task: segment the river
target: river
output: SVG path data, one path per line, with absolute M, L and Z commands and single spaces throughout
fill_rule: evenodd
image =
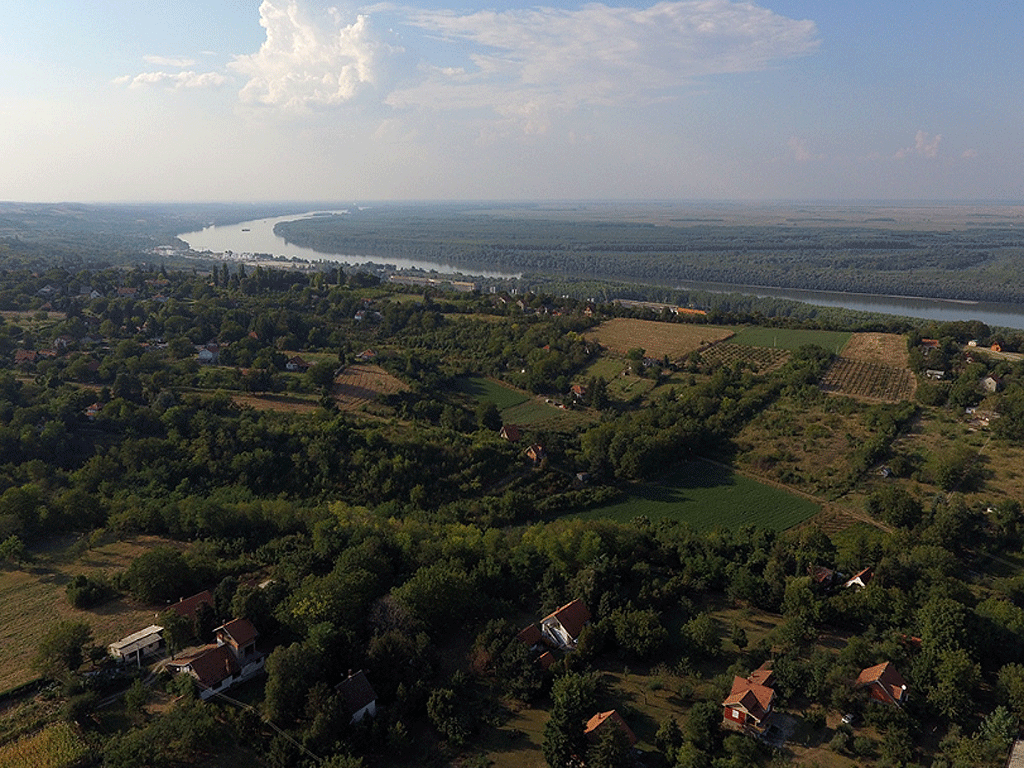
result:
M 290 258 L 294 257 L 311 262 L 325 261 L 348 265 L 358 265 L 370 262 L 391 264 L 400 269 L 418 269 L 450 274 L 463 274 L 493 278 L 516 278 L 520 275 L 476 270 L 471 273 L 463 272 L 464 267 L 426 261 L 387 257 L 386 262 L 370 256 L 327 254 L 290 243 L 274 232 L 274 226 L 278 223 L 331 214 L 345 215 L 348 211 L 319 211 L 302 214 L 259 219 L 230 225 L 207 227 L 200 231 L 181 234 L 177 237 L 184 241 L 195 251 L 200 252 L 244 254 L 267 254 L 272 256 Z
M 1024 330 L 1024 305 L 987 302 L 966 302 L 938 299 L 735 285 L 715 283 L 681 283 L 679 289 L 738 293 L 791 300 L 816 305 L 947 322 L 978 320 L 988 325 Z M 194 250 L 216 253 L 261 254 L 318 262 L 325 261 L 357 266 L 368 262 L 381 263 L 375 257 L 327 254 L 292 244 L 273 232 L 276 223 L 332 213 L 344 215 L 345 211 L 327 211 L 260 219 L 223 226 L 210 226 L 200 231 L 178 235 Z M 389 257 L 386 262 L 401 269 L 410 268 L 453 274 L 470 274 L 490 278 L 517 278 L 513 274 L 475 270 L 470 273 L 461 272 L 466 268 L 453 265 Z

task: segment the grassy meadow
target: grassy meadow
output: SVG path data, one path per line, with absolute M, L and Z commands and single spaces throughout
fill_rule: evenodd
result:
M 740 330 L 729 341 L 733 344 L 749 346 L 776 348 L 794 351 L 804 345 L 815 344 L 838 354 L 849 341 L 851 337 L 851 332 L 787 329 L 781 329 L 765 327 L 748 327 Z
M 777 530 L 785 530 L 811 517 L 819 511 L 819 506 L 807 499 L 744 477 L 727 468 L 704 462 L 688 462 L 656 483 L 648 483 L 634 486 L 625 500 L 590 509 L 576 516 L 586 519 L 610 519 L 627 523 L 641 514 L 653 521 L 669 519 L 690 525 L 694 530 L 709 530 L 720 527 L 730 529 L 751 525 Z

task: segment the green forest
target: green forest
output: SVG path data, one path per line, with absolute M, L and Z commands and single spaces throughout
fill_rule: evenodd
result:
M 44 766 L 626 766 L 727 768 L 756 765 L 998 766 L 1003 763 L 1024 715 L 1024 475 L 1024 366 L 1019 337 L 984 325 L 778 311 L 774 302 L 691 313 L 616 304 L 614 282 L 595 300 L 559 293 L 464 292 L 391 284 L 376 274 L 353 269 L 301 270 L 217 261 L 152 264 L 116 227 L 88 242 L 123 248 L 124 260 L 67 255 L 55 234 L 30 242 L 11 235 L 0 255 L 0 764 Z M 122 642 L 158 626 L 159 648 Z M 526 227 L 541 253 L 553 232 Z M 609 243 L 634 236 L 609 226 Z

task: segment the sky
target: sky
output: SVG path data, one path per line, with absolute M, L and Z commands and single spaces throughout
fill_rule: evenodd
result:
M 90 0 L 0 0 L 0 200 L 46 202 L 478 200 L 1023 200 L 1024 196 L 1024 81 L 1020 76 L 1024 2 L 937 0 L 632 0 L 625 2 L 484 3 L 477 0 L 416 0 L 414 4 L 331 2 L 327 0 Z

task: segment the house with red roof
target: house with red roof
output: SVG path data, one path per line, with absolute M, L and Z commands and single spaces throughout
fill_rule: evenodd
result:
M 558 609 L 541 620 L 540 625 L 540 630 L 544 638 L 551 644 L 556 647 L 567 651 L 575 649 L 579 637 L 583 629 L 591 620 L 591 614 L 581 599 L 576 599 Z
M 772 671 L 763 667 L 754 671 L 746 678 L 735 676 L 729 696 L 723 702 L 723 725 L 742 730 L 750 730 L 759 735 L 764 733 L 769 726 L 776 695 L 772 687 Z
M 212 593 L 208 590 L 204 590 L 187 598 L 182 598 L 176 603 L 171 605 L 168 609 L 173 611 L 181 617 L 195 621 L 198 617 L 201 606 L 206 606 L 211 610 L 215 610 L 215 601 Z
M 908 690 L 906 681 L 889 661 L 862 670 L 855 683 L 855 687 L 867 689 L 871 697 L 882 702 L 902 706 L 907 700 Z
M 584 732 L 587 739 L 592 743 L 596 743 L 600 738 L 603 732 L 612 728 L 617 728 L 626 735 L 629 745 L 633 746 L 637 741 L 635 734 L 615 709 L 596 714 L 588 720 Z
M 235 619 L 215 629 L 217 643 L 205 646 L 191 653 L 167 663 L 167 669 L 176 674 L 189 674 L 195 679 L 199 687 L 200 698 L 204 700 L 254 676 L 264 669 L 265 656 L 254 648 L 258 632 L 247 619 Z

